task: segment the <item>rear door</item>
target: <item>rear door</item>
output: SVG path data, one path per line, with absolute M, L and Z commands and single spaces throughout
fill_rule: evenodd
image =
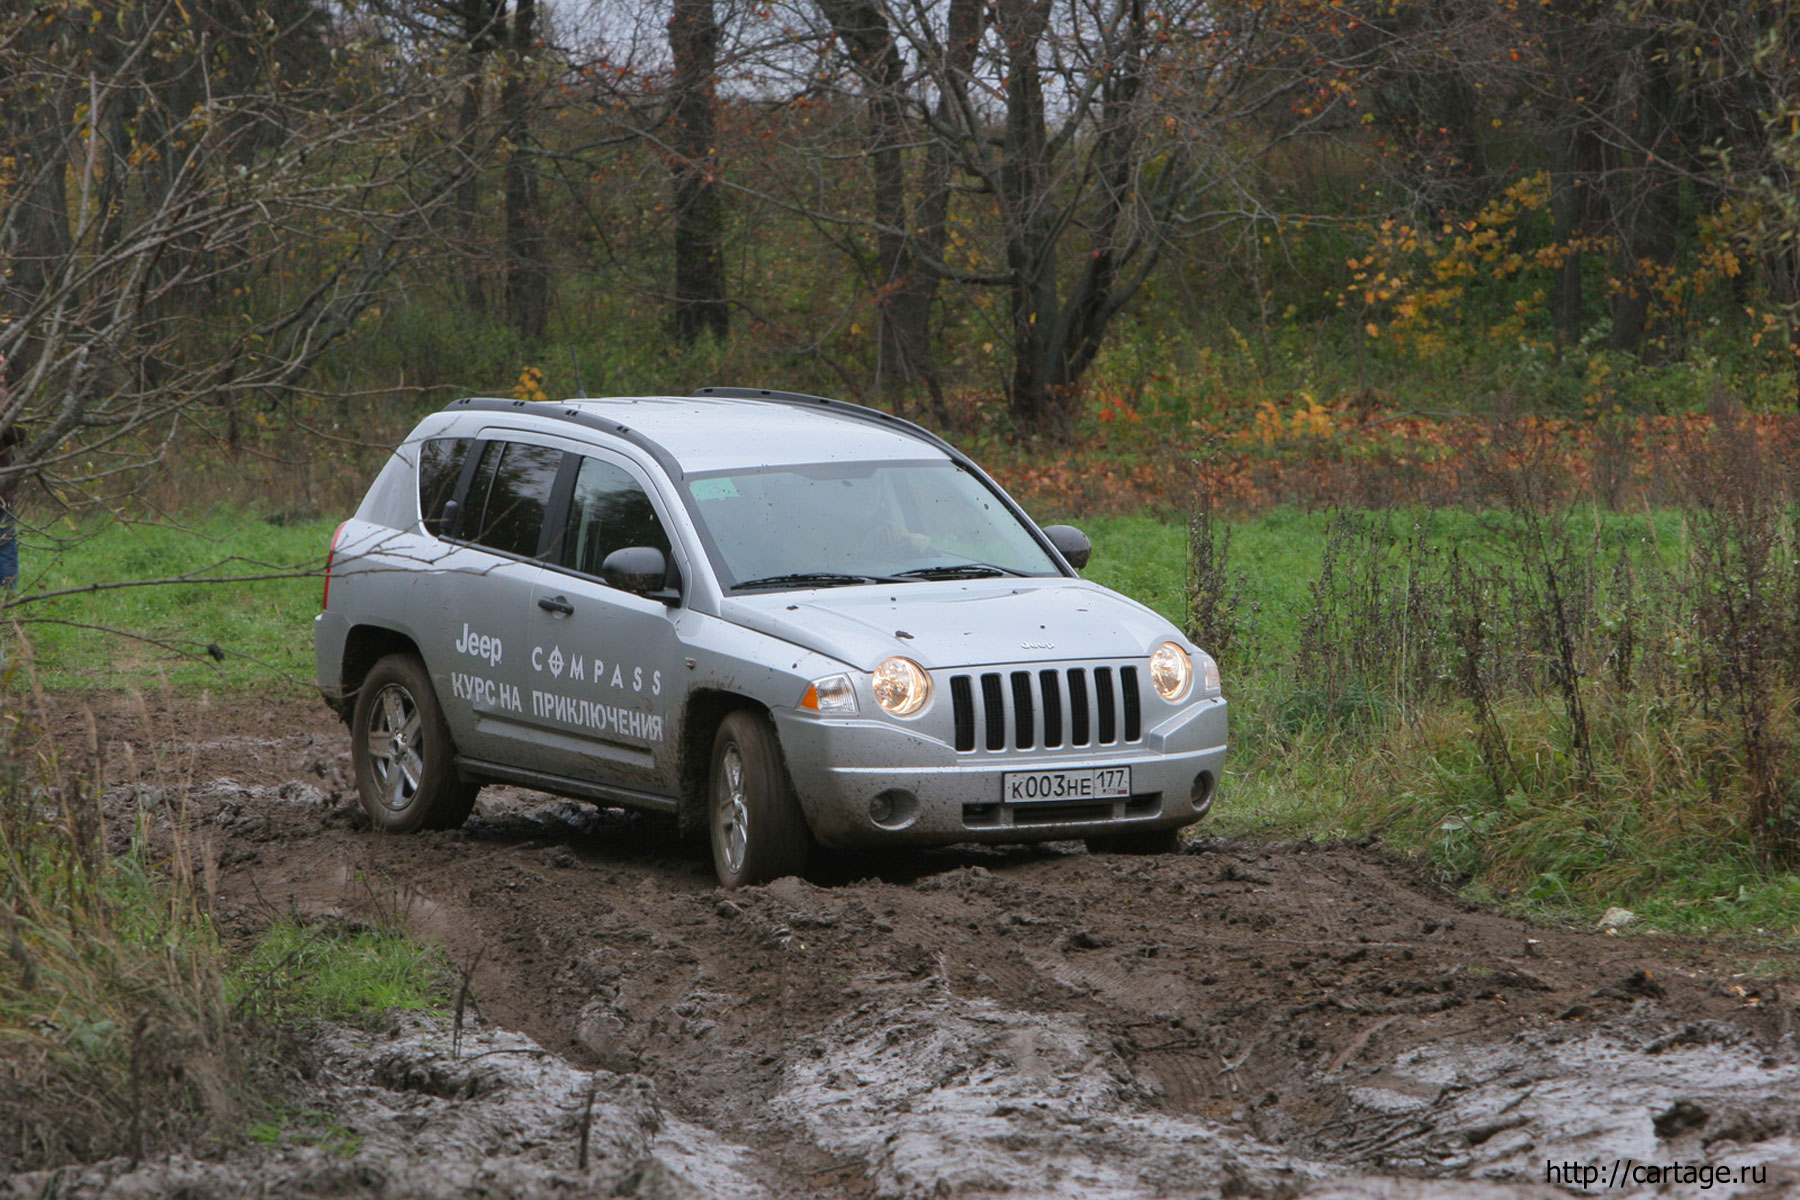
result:
M 416 627 L 435 631 L 427 656 L 440 702 L 461 752 L 473 757 L 531 766 L 526 686 L 529 680 L 528 617 L 549 537 L 545 520 L 566 454 L 562 448 L 526 440 L 528 435 L 483 438 L 454 518 L 441 519 L 440 533 L 455 549 L 435 564 L 433 586 L 413 592 L 422 611 L 411 614 Z

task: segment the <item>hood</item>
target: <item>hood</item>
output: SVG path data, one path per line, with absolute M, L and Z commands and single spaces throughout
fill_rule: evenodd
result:
M 1187 641 L 1160 615 L 1099 585 L 1076 579 L 1015 579 L 1011 578 L 837 587 L 725 597 L 720 606 L 720 617 L 867 670 L 891 655 L 904 655 L 931 669 L 1025 662 L 1129 657 L 1145 654 L 1160 640 Z

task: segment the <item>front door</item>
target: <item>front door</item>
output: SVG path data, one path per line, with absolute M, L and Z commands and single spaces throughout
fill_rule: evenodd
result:
M 574 779 L 668 796 L 677 794 L 677 748 L 672 743 L 686 688 L 675 627 L 681 609 L 607 585 L 600 566 L 615 549 L 646 545 L 672 555 L 667 525 L 640 476 L 626 460 L 598 452 L 580 458 L 559 540 L 547 556 L 549 564 L 534 585 L 534 604 L 528 609 L 527 668 L 531 672 L 526 714 L 540 732 L 544 769 Z

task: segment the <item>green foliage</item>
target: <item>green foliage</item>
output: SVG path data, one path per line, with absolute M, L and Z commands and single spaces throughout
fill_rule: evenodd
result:
M 361 1148 L 362 1138 L 357 1132 L 343 1125 L 327 1113 L 313 1109 L 275 1109 L 267 1120 L 252 1123 L 245 1132 L 251 1140 L 270 1147 L 300 1146 L 319 1149 L 342 1159 L 352 1159 Z
M 146 833 L 148 815 L 140 817 L 124 854 L 108 853 L 105 817 L 93 786 L 63 771 L 52 756 L 23 749 L 30 732 L 16 711 L 0 713 L 0 940 L 0 1125 L 18 1132 L 6 1159 L 25 1167 L 131 1152 L 178 1137 L 203 1143 L 228 1134 L 246 1097 L 244 1046 L 233 1027 L 220 984 L 221 946 L 195 899 L 195 885 L 182 844 L 153 846 Z
M 1594 766 L 1584 770 L 1544 655 L 1517 639 L 1543 610 L 1520 576 L 1517 591 L 1484 593 L 1493 636 L 1512 650 L 1509 663 L 1489 662 L 1492 716 L 1513 771 L 1499 797 L 1479 738 L 1477 706 L 1459 687 L 1452 662 L 1459 648 L 1434 615 L 1424 678 L 1391 670 L 1404 600 L 1407 566 L 1419 569 L 1418 537 L 1441 550 L 1426 570 L 1446 572 L 1449 548 L 1490 574 L 1530 565 L 1519 549 L 1532 526 L 1519 512 L 1442 510 L 1334 514 L 1275 510 L 1231 521 L 1230 566 L 1244 581 L 1239 603 L 1255 617 L 1222 666 L 1232 709 L 1232 750 L 1213 825 L 1239 835 L 1328 837 L 1378 833 L 1392 845 L 1431 856 L 1448 878 L 1491 898 L 1551 916 L 1590 919 L 1615 903 L 1635 909 L 1651 928 L 1800 933 L 1800 877 L 1757 848 L 1740 804 L 1745 770 L 1735 715 L 1700 693 L 1706 670 L 1691 621 L 1677 621 L 1680 604 L 1734 593 L 1713 584 L 1688 592 L 1653 582 L 1687 570 L 1699 548 L 1692 517 L 1673 507 L 1635 515 L 1589 507 L 1570 515 L 1561 530 L 1596 567 L 1582 683 Z M 1126 517 L 1087 523 L 1096 547 L 1087 576 L 1135 595 L 1180 623 L 1184 529 L 1172 523 Z M 1795 694 L 1777 686 L 1767 709 L 1770 734 L 1792 746 L 1800 737 Z M 1431 608 L 1448 610 L 1456 600 L 1434 581 Z M 1301 666 L 1309 626 L 1326 642 Z M 1620 638 L 1636 638 L 1622 687 Z M 1621 560 L 1633 571 L 1635 599 L 1622 593 Z M 1336 575 L 1319 585 L 1338 538 Z M 1378 651 L 1359 660 L 1356 646 Z
M 440 950 L 421 944 L 396 927 L 308 924 L 289 917 L 271 924 L 248 955 L 234 963 L 226 982 L 226 994 L 242 1011 L 279 1024 L 302 1019 L 362 1022 L 395 1008 L 419 1010 L 443 1008 L 448 968 Z
M 176 1143 L 201 1149 L 225 1146 L 241 1134 L 353 1154 L 355 1135 L 313 1114 L 282 1109 L 280 1085 L 269 1069 L 274 1027 L 305 1020 L 363 1021 L 390 1008 L 441 1007 L 448 977 L 440 951 L 412 941 L 394 927 L 306 926 L 292 919 L 275 922 L 242 958 L 231 955 L 210 921 L 207 871 L 176 814 L 163 811 L 162 787 L 139 786 L 135 811 L 103 808 L 95 787 L 45 750 L 26 750 L 43 742 L 14 708 L 0 711 L 0 1126 L 10 1131 L 0 1168 L 31 1169 L 122 1154 L 139 1156 Z M 108 838 L 108 819 L 131 822 L 127 838 Z
M 17 603 L 3 612 L 24 630 L 31 643 L 34 673 L 42 686 L 55 689 L 179 686 L 220 690 L 267 689 L 273 677 L 298 690 L 312 680 L 311 618 L 318 612 L 325 555 L 337 521 L 328 517 L 294 520 L 222 510 L 188 524 L 64 520 L 45 533 L 25 533 L 20 542 L 22 593 L 50 592 L 128 581 L 182 579 L 189 581 Z M 235 583 L 206 582 L 207 578 L 251 578 Z M 0 647 L 12 637 L 0 632 Z

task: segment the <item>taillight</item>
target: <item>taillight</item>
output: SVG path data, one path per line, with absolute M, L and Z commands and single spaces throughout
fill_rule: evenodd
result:
M 323 591 L 321 603 L 322 611 L 328 608 L 332 569 L 336 548 L 343 531 L 347 526 L 349 521 L 340 524 L 334 532 L 328 552 L 325 568 Z

